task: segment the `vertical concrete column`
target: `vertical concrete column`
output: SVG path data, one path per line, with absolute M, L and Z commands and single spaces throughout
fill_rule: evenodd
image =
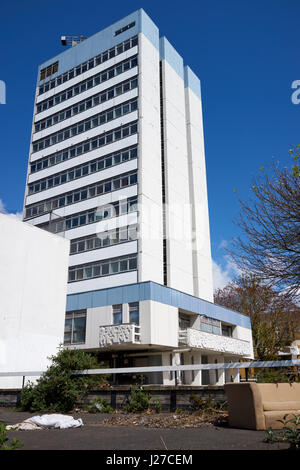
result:
M 194 381 L 193 379 L 191 383 L 192 385 L 201 386 L 202 384 L 202 375 L 201 370 L 195 370 L 193 375 L 194 377 Z M 192 352 L 192 354 L 194 358 L 194 364 L 201 364 L 201 354 L 198 352 Z
M 181 363 L 180 353 L 176 352 L 174 353 L 173 354 L 173 365 L 179 366 Z M 174 371 L 175 377 L 175 384 L 179 385 L 183 383 L 182 382 L 181 371 L 176 371 L 175 373 Z
M 151 30 L 155 45 L 143 33 L 139 33 L 139 130 L 138 181 L 138 200 L 139 204 L 138 219 L 139 228 L 138 251 L 138 282 L 151 280 L 158 283 L 163 284 L 163 218 L 162 195 L 161 144 L 160 100 L 159 37 L 158 28 L 152 23 L 147 23 L 147 31 Z
M 218 371 L 214 370 L 215 369 L 210 369 L 209 372 L 209 384 L 212 385 L 216 385 L 218 380 Z M 208 364 L 214 364 L 216 360 L 217 360 L 215 356 L 208 356 Z
M 129 307 L 128 303 L 124 303 L 126 304 L 122 304 L 122 317 L 123 323 L 128 323 L 130 322 L 129 317 Z
M 229 369 L 225 369 L 225 383 L 231 382 L 231 370 Z M 227 363 L 232 362 L 230 358 L 226 358 L 225 362 Z
M 166 234 L 165 249 L 167 272 L 167 285 L 178 290 L 194 295 L 193 282 L 193 267 L 192 234 L 189 189 L 189 168 L 188 163 L 185 100 L 184 73 L 183 59 L 164 36 L 160 41 L 160 53 L 162 78 L 163 132 L 164 177 L 165 215 L 164 225 Z
M 188 365 L 192 364 L 193 361 L 194 363 L 194 358 L 192 353 L 188 352 L 184 353 L 184 364 Z M 191 370 L 186 370 L 188 371 L 184 371 L 185 379 L 185 384 L 191 384 L 192 382 L 192 380 L 193 374 Z
M 163 372 L 163 385 L 174 385 L 175 383 L 175 376 L 174 372 L 173 372 L 165 371 L 167 372 Z M 162 353 L 162 364 L 163 366 L 167 366 L 174 365 L 173 362 L 174 357 L 173 359 L 174 354 L 169 351 L 167 352 Z
M 233 368 L 233 382 L 237 382 L 236 383 L 240 382 L 240 376 L 239 369 L 235 368 L 234 370 Z
M 225 369 L 219 369 L 217 370 L 218 374 L 218 378 L 217 385 L 224 385 L 225 383 Z M 219 356 L 217 360 L 217 363 L 224 363 L 224 358 L 223 356 Z
M 212 385 L 224 385 L 225 381 L 225 370 L 223 369 L 213 369 L 209 371 L 210 383 Z M 223 356 L 209 356 L 208 361 L 212 364 L 216 364 L 225 362 Z
M 189 168 L 189 191 L 191 210 L 192 235 L 193 271 L 193 279 L 194 295 L 209 301 L 213 302 L 212 262 L 211 258 L 210 235 L 208 206 L 205 157 L 202 111 L 202 105 L 200 83 L 199 79 L 192 71 L 189 67 L 184 67 L 185 96 L 185 109 L 187 136 L 188 164 Z

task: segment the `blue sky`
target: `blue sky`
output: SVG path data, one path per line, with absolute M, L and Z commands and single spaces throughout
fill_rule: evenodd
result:
M 261 166 L 267 167 L 273 159 L 289 164 L 288 150 L 299 143 L 300 105 L 291 103 L 292 81 L 300 80 L 299 59 L 299 30 L 300 2 L 296 0 L 188 0 L 184 2 L 177 0 L 125 1 L 104 2 L 93 0 L 38 0 L 12 1 L 1 4 L 0 28 L 1 32 L 1 54 L 0 79 L 6 83 L 6 105 L 0 105 L 0 127 L 1 131 L 0 148 L 0 210 L 4 205 L 6 212 L 18 212 L 22 209 L 28 157 L 37 68 L 39 64 L 61 52 L 60 36 L 76 34 L 91 35 L 130 13 L 142 7 L 159 27 L 161 35 L 165 35 L 201 80 L 203 108 L 211 239 L 215 278 L 220 286 L 235 273 L 225 256 L 224 247 L 238 232 L 232 220 L 237 216 L 239 208 L 235 188 L 243 199 L 249 197 L 252 176 L 258 173 Z

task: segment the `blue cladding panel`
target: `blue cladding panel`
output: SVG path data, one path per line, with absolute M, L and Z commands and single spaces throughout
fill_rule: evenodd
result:
M 91 308 L 109 305 L 148 300 L 156 301 L 198 314 L 206 315 L 213 318 L 250 329 L 251 325 L 249 317 L 193 296 L 161 285 L 150 281 L 140 283 L 77 294 L 67 295 L 67 311 L 85 308 Z
M 58 72 L 50 77 L 54 78 L 106 50 L 136 35 L 140 32 L 144 33 L 157 49 L 159 49 L 159 36 L 158 29 L 146 13 L 141 9 L 140 9 L 90 37 L 75 46 L 68 48 L 58 55 L 40 65 L 39 70 L 44 68 L 58 60 L 59 61 Z M 135 26 L 116 36 L 115 35 L 115 31 L 133 22 L 136 22 Z
M 163 38 L 160 38 L 160 58 L 161 60 L 165 59 L 172 67 L 183 80 L 184 78 L 184 74 L 183 59 L 165 37 L 161 37 Z
M 108 305 L 108 294 L 107 290 L 100 290 L 98 291 L 93 291 L 90 293 L 91 297 L 90 304 L 91 302 L 92 307 L 95 307 Z
M 66 310 L 69 311 L 74 310 L 78 310 L 78 300 L 79 296 L 77 295 L 68 295 L 67 298 L 67 303 Z
M 90 297 L 89 293 L 83 293 L 78 299 L 78 307 L 76 308 L 80 309 L 87 308 L 85 307 L 90 301 Z
M 150 17 L 147 15 L 143 9 L 139 10 L 140 17 L 139 15 L 140 22 L 139 27 L 139 31 L 141 32 L 147 37 L 157 50 L 159 50 L 159 31 L 158 27 L 154 24 Z
M 200 81 L 199 79 L 191 69 L 187 66 L 184 69 L 184 75 L 185 87 L 187 87 L 191 89 L 196 95 L 200 100 L 201 98 L 201 88 Z

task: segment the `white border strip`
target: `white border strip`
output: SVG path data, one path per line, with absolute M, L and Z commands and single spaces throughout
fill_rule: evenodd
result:
M 300 366 L 300 360 L 288 360 L 284 361 L 262 361 L 240 362 L 223 363 L 213 364 L 186 365 L 168 366 L 139 367 L 121 368 L 94 369 L 74 371 L 74 375 L 89 375 L 106 374 L 133 373 L 163 372 L 176 371 L 201 370 L 235 369 L 278 367 Z M 27 377 L 30 376 L 41 376 L 46 371 L 24 371 L 22 372 L 0 372 L 0 377 L 23 376 Z

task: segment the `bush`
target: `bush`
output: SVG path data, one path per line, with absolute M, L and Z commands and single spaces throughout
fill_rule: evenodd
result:
M 149 392 L 144 391 L 143 387 L 139 386 L 141 387 L 132 387 L 130 391 L 129 403 L 125 406 L 125 410 L 129 412 L 139 412 L 144 411 L 148 409 L 150 405 L 151 396 Z
M 192 409 L 196 411 L 210 412 L 214 412 L 219 411 L 223 409 L 224 404 L 218 401 L 215 401 L 210 398 L 205 399 L 200 396 L 198 396 L 194 394 L 193 393 L 190 397 L 190 401 Z
M 153 399 L 153 400 L 151 404 L 151 407 L 153 407 L 156 413 L 160 413 L 162 409 L 162 408 L 161 404 L 157 398 Z
M 98 412 L 105 413 L 113 413 L 114 411 L 114 409 L 106 402 L 108 401 L 102 398 L 98 398 L 100 399 L 95 400 L 88 408 L 89 413 L 100 413 Z
M 293 377 L 288 375 L 281 369 L 266 368 L 264 369 L 260 369 L 258 373 L 257 374 L 256 379 L 257 383 L 284 383 L 293 381 Z
M 41 377 L 36 384 L 30 383 L 24 387 L 21 393 L 20 410 L 33 412 L 37 411 L 46 412 L 44 411 L 67 412 L 73 410 L 75 406 L 87 392 L 101 383 L 105 382 L 108 377 L 100 376 L 71 376 L 75 370 L 83 370 L 97 368 L 101 366 L 93 356 L 80 350 L 60 349 L 59 353 L 55 356 L 51 356 L 52 363 L 48 369 Z

